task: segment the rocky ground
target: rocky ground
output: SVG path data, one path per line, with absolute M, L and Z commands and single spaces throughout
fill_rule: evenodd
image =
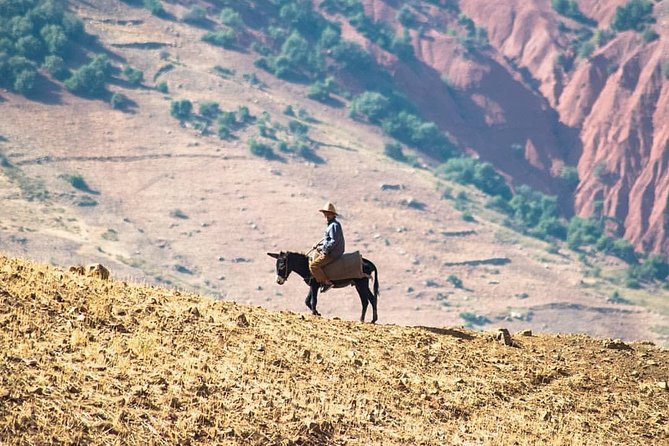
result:
M 476 444 L 497 445 L 572 444 L 661 445 L 669 442 L 668 395 L 669 353 L 648 342 L 633 343 L 575 335 L 539 335 L 511 333 L 509 337 L 457 328 L 360 324 L 240 305 L 168 290 L 91 277 L 14 258 L 0 257 L 0 442 L 7 445 L 32 444 L 145 444 L 352 445 L 397 445 Z

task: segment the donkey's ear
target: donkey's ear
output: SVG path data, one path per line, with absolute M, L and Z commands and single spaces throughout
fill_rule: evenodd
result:
M 278 259 L 280 255 L 281 254 L 273 253 L 267 253 L 267 255 L 273 258 Z

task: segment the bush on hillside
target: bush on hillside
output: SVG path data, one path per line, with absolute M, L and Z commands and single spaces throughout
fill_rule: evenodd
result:
M 638 260 L 637 255 L 632 245 L 629 241 L 622 239 L 615 239 L 604 234 L 597 241 L 594 246 L 598 251 L 607 254 L 612 255 L 621 259 L 629 264 L 634 264 Z
M 144 79 L 144 75 L 143 72 L 130 66 L 125 66 L 123 70 L 123 74 L 131 85 L 137 86 L 141 85 Z
M 552 0 L 551 3 L 553 9 L 559 14 L 585 24 L 592 25 L 597 24 L 593 20 L 588 18 L 581 12 L 577 3 L 575 0 Z
M 207 13 L 205 9 L 198 5 L 194 5 L 183 15 L 182 20 L 185 22 L 198 25 L 198 24 L 202 24 L 206 22 L 207 18 Z
M 208 32 L 204 34 L 201 38 L 201 40 L 213 45 L 220 46 L 226 48 L 231 48 L 235 45 L 237 38 L 236 32 L 233 29 L 227 28 L 221 30 Z
M 214 101 L 203 101 L 199 106 L 199 114 L 204 117 L 210 119 L 216 119 L 221 112 L 220 108 L 218 103 Z
M 628 278 L 644 282 L 659 281 L 665 280 L 669 275 L 669 264 L 664 256 L 657 254 L 652 254 L 640 265 L 634 265 L 627 269 Z
M 602 235 L 603 233 L 603 228 L 600 221 L 592 219 L 585 219 L 578 217 L 573 217 L 569 222 L 567 229 L 567 243 L 571 250 L 578 250 L 585 245 L 595 245 Z
M 564 239 L 567 235 L 567 231 L 559 216 L 556 197 L 543 194 L 525 185 L 521 185 L 517 189 L 515 194 L 508 203 L 511 210 L 511 224 L 521 230 L 539 238 L 545 239 L 553 237 L 560 239 Z
M 511 199 L 512 195 L 510 189 L 501 175 L 495 171 L 494 167 L 489 163 L 480 161 L 470 157 L 456 157 L 448 160 L 437 168 L 436 173 L 443 178 L 463 184 L 471 184 L 491 196 L 499 196 L 507 200 Z
M 321 102 L 326 102 L 332 99 L 331 94 L 335 91 L 336 85 L 332 77 L 328 77 L 321 81 L 317 81 L 308 87 L 307 96 L 311 99 Z
M 229 7 L 224 7 L 219 14 L 219 18 L 222 23 L 234 29 L 239 29 L 244 26 L 244 22 L 241 16 L 238 12 L 233 9 Z
M 629 30 L 641 31 L 645 28 L 647 24 L 651 24 L 656 21 L 652 15 L 653 7 L 653 3 L 648 0 L 631 0 L 623 6 L 618 6 L 611 24 L 612 29 L 619 32 Z
M 567 185 L 570 189 L 575 190 L 577 187 L 580 181 L 577 168 L 573 166 L 564 166 L 560 172 L 560 177 Z
M 99 96 L 106 91 L 106 81 L 110 78 L 112 67 L 106 55 L 96 55 L 92 61 L 76 70 L 72 74 L 65 82 L 65 86 L 71 91 L 76 94 L 87 96 Z
M 45 58 L 42 68 L 47 71 L 50 75 L 59 80 L 63 80 L 70 76 L 70 72 L 67 68 L 65 61 L 59 56 L 54 55 L 50 55 Z
M 62 4 L 53 0 L 35 0 L 13 1 L 0 2 L 0 87 L 8 88 L 23 94 L 28 94 L 33 91 L 38 76 L 37 67 L 41 65 L 57 79 L 64 79 L 67 74 L 63 58 L 68 58 L 70 49 L 74 43 L 85 35 L 82 22 L 77 18 L 65 12 Z M 62 61 L 64 65 L 57 67 L 57 60 Z
M 404 5 L 396 12 L 396 18 L 400 24 L 406 27 L 410 27 L 414 25 L 416 19 L 411 9 L 408 5 Z
M 162 17 L 166 16 L 166 12 L 160 0 L 143 0 L 144 8 L 148 10 L 151 14 L 158 17 Z
M 117 110 L 121 110 L 125 109 L 128 105 L 130 101 L 129 101 L 128 97 L 121 93 L 116 92 L 112 94 L 110 100 L 110 104 L 112 108 Z
M 253 138 L 250 138 L 248 141 L 249 148 L 252 154 L 267 159 L 274 159 L 276 156 L 273 149 L 270 145 L 260 142 Z
M 170 114 L 174 117 L 182 121 L 188 120 L 190 118 L 192 110 L 192 101 L 185 99 L 181 100 L 176 100 L 171 102 Z
M 391 142 L 384 145 L 384 154 L 390 158 L 402 162 L 407 162 L 407 157 L 403 152 L 402 147 L 399 143 L 395 142 Z
M 349 105 L 349 116 L 355 119 L 364 119 L 371 123 L 380 123 L 380 121 L 388 115 L 390 106 L 390 100 L 382 94 L 374 91 L 367 91 L 353 98 Z

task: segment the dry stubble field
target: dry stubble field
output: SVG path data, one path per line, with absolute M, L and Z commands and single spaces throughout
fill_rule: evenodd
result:
M 44 444 L 174 445 L 221 444 L 272 445 L 473 445 L 664 445 L 669 441 L 668 393 L 669 353 L 649 343 L 624 343 L 575 335 L 514 336 L 515 346 L 503 345 L 490 333 L 454 328 L 379 326 L 272 311 L 163 289 L 91 278 L 15 258 L 0 257 L 0 444 L 7 445 Z

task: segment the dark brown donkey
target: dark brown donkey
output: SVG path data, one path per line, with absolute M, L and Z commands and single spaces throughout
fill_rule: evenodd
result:
M 309 293 L 304 302 L 314 315 L 320 315 L 317 310 L 317 297 L 319 290 L 319 283 L 314 279 L 309 270 L 309 262 L 308 257 L 304 254 L 292 252 L 282 252 L 280 253 L 266 253 L 271 257 L 276 258 L 276 263 L 277 283 L 281 285 L 287 280 L 291 272 L 295 272 L 304 279 L 310 289 Z M 378 272 L 376 266 L 370 261 L 363 257 L 363 273 L 368 277 L 337 280 L 333 281 L 333 288 L 340 288 L 350 285 L 354 285 L 359 295 L 362 306 L 362 310 L 360 321 L 364 322 L 368 304 L 371 303 L 373 311 L 372 323 L 376 322 L 378 318 L 377 309 L 377 300 L 379 293 Z M 374 273 L 374 293 L 370 290 L 369 283 L 372 273 Z

